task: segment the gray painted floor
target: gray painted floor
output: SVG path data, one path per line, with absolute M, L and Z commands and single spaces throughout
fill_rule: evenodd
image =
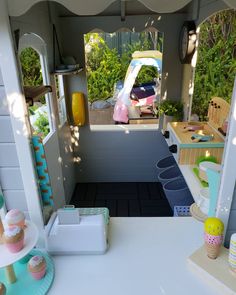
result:
M 137 217 L 141 216 L 146 217 L 153 217 L 174 216 L 168 202 L 164 194 L 160 183 L 154 182 L 128 182 L 112 183 L 77 183 L 71 202 L 71 203 L 77 207 L 108 207 L 111 217 Z

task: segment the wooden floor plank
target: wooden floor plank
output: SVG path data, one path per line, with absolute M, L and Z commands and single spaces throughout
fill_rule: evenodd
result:
M 110 216 L 112 217 L 116 217 L 117 215 L 117 201 L 115 200 L 107 200 L 107 207 L 109 210 Z
M 139 200 L 129 200 L 129 216 L 132 217 L 137 217 L 141 216 L 141 213 L 140 204 Z
M 128 207 L 128 200 L 117 200 L 117 216 L 121 217 L 125 217 L 129 216 Z

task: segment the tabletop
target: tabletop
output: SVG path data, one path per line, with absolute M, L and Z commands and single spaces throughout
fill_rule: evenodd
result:
M 210 285 L 195 274 L 187 259 L 191 254 L 203 244 L 203 224 L 190 217 L 166 217 L 160 218 L 128 217 L 126 218 L 119 217 L 110 219 L 109 238 L 110 247 L 108 251 L 105 255 L 60 256 L 54 256 L 55 268 L 56 271 L 54 283 L 48 295 L 68 294 L 101 295 L 172 295 L 178 294 L 185 295 L 215 295 L 220 294 L 214 287 Z

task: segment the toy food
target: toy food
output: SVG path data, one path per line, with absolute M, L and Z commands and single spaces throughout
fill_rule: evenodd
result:
M 6 293 L 6 288 L 4 284 L 0 282 L 0 295 L 5 295 Z
M 209 217 L 211 218 L 207 218 L 204 224 L 204 231 L 205 229 L 204 235 L 205 245 L 207 253 L 207 256 L 212 259 L 216 259 L 219 255 L 221 246 L 223 239 L 224 224 L 223 223 L 219 218 L 213 217 Z
M 9 251 L 13 253 L 19 252 L 23 247 L 24 241 L 24 232 L 21 227 L 17 226 L 13 225 L 15 226 L 11 226 L 5 229 L 3 237 L 4 237 L 4 242 Z
M 24 229 L 25 223 L 25 218 L 24 213 L 17 209 L 12 209 L 6 214 L 5 218 L 6 222 L 9 226 L 14 225 L 16 225 Z
M 236 233 L 234 233 L 231 237 L 230 243 L 229 256 L 229 263 L 230 267 L 233 272 L 236 272 Z
M 28 269 L 34 279 L 38 280 L 42 279 L 45 275 L 46 271 L 46 262 L 44 257 L 36 255 L 37 256 L 32 257 L 28 263 Z

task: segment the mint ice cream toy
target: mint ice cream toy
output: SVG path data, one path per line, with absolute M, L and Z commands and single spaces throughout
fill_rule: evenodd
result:
M 214 217 L 210 217 L 205 220 L 204 227 L 204 234 L 205 246 L 207 254 L 207 256 L 211 259 L 216 259 L 219 255 L 221 246 L 223 239 L 224 224 L 223 223 L 219 218 Z

